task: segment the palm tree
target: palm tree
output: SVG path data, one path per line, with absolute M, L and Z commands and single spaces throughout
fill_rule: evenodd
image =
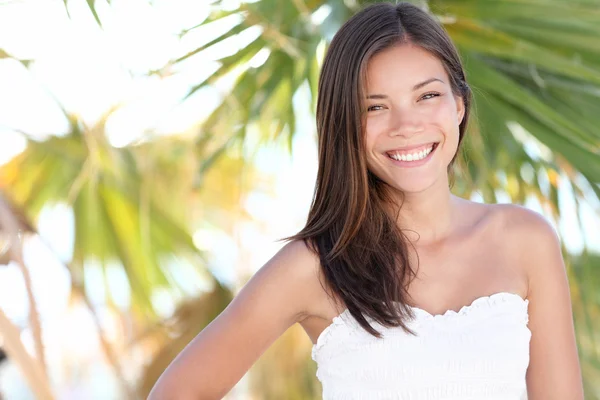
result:
M 73 294 L 87 305 L 96 321 L 103 347 L 119 378 L 123 376 L 118 356 L 104 336 L 93 305 L 87 295 L 84 277 L 91 261 L 105 272 L 108 267 L 116 262 L 126 274 L 132 298 L 130 310 L 118 310 L 111 297 L 105 300 L 114 309 L 124 313 L 141 330 L 160 321 L 151 300 L 153 292 L 163 287 L 176 297 L 183 297 L 187 294 L 181 286 L 182 274 L 177 274 L 179 265 L 193 265 L 185 270 L 186 288 L 195 283 L 207 317 L 214 306 L 220 312 L 231 299 L 230 290 L 222 286 L 206 268 L 204 257 L 193 242 L 191 232 L 198 227 L 189 225 L 190 214 L 210 215 L 215 206 L 232 211 L 239 202 L 240 191 L 249 186 L 249 182 L 240 188 L 232 171 L 244 169 L 246 179 L 252 179 L 252 169 L 247 167 L 239 156 L 223 154 L 220 158 L 220 183 L 224 184 L 217 200 L 199 188 L 204 187 L 195 172 L 201 167 L 207 168 L 208 164 L 201 155 L 213 143 L 207 142 L 194 145 L 185 136 L 155 139 L 147 138 L 144 142 L 118 149 L 110 145 L 104 130 L 106 121 L 114 110 L 110 110 L 95 126 L 89 127 L 75 115 L 69 113 L 59 104 L 70 127 L 66 135 L 54 136 L 41 142 L 29 137 L 27 132 L 19 132 L 27 137 L 27 149 L 0 168 L 0 233 L 13 232 L 5 228 L 19 223 L 25 231 L 36 235 L 35 222 L 44 206 L 63 202 L 73 209 L 76 232 L 73 259 L 66 265 L 71 275 Z M 48 398 L 43 367 L 44 354 L 35 304 L 31 293 L 31 323 L 36 341 L 36 356 L 42 368 L 33 359 L 29 361 L 18 337 L 11 334 L 18 329 L 1 313 L 0 326 L 9 355 L 18 363 L 34 390 L 40 390 L 44 398 Z M 20 256 L 19 238 L 2 255 L 2 264 L 13 260 L 21 264 L 27 282 L 28 274 Z M 120 378 L 125 398 L 134 398 L 138 396 L 128 383 Z M 206 296 L 201 296 L 201 287 L 209 287 Z M 0 50 L 0 58 L 11 58 L 9 54 Z M 193 202 L 202 199 L 203 210 Z M 217 222 L 232 225 L 232 221 L 221 220 Z M 20 60 L 26 69 L 29 61 Z M 204 298 L 213 298 L 214 305 Z
M 76 235 L 73 258 L 67 265 L 71 276 L 73 293 L 79 295 L 94 315 L 107 356 L 117 371 L 116 376 L 122 376 L 119 358 L 104 337 L 93 306 L 87 296 L 84 276 L 91 260 L 105 270 L 116 262 L 125 272 L 132 296 L 131 310 L 118 310 L 111 297 L 105 300 L 113 309 L 125 313 L 140 330 L 161 322 L 151 301 L 153 292 L 163 287 L 177 297 L 185 297 L 186 293 L 181 285 L 182 274 L 177 271 L 181 261 L 197 268 L 183 270 L 187 286 L 195 281 L 199 294 L 202 286 L 210 286 L 205 296 L 198 295 L 202 303 L 203 318 L 196 319 L 197 323 L 222 310 L 231 299 L 231 290 L 222 286 L 207 269 L 203 256 L 194 243 L 190 232 L 194 227 L 186 224 L 196 206 L 193 202 L 204 195 L 193 188 L 197 167 L 195 150 L 188 139 L 176 138 L 163 139 L 120 149 L 110 146 L 104 133 L 104 124 L 108 116 L 92 127 L 88 127 L 74 116 L 65 113 L 71 123 L 71 130 L 67 135 L 50 138 L 40 143 L 29 138 L 26 150 L 0 168 L 0 190 L 10 194 L 12 200 L 16 206 L 12 215 L 23 215 L 27 221 L 35 221 L 44 206 L 56 203 L 65 203 L 73 209 Z M 239 202 L 233 189 L 213 202 L 226 209 L 234 209 L 233 202 Z M 137 393 L 123 380 L 122 385 L 127 398 L 137 398 Z M 236 159 L 223 156 L 221 162 L 225 167 L 236 163 Z M 236 178 L 230 173 L 228 179 L 224 178 L 225 187 L 236 188 L 230 181 Z M 206 201 L 207 210 L 198 211 L 210 212 L 213 205 Z M 175 263 L 168 261 L 173 255 L 180 261 Z M 6 221 L 0 213 L 0 223 Z

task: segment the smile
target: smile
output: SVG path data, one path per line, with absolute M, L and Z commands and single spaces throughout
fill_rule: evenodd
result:
M 439 143 L 436 142 L 432 144 L 425 148 L 418 151 L 404 152 L 394 151 L 396 152 L 387 152 L 386 156 L 396 164 L 402 166 L 406 167 L 417 166 L 424 164 L 431 158 Z

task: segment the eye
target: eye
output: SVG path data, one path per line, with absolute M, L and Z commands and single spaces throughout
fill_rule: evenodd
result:
M 425 100 L 440 96 L 440 93 L 434 92 L 429 92 L 431 93 L 426 93 L 420 98 Z
M 369 106 L 367 109 L 367 111 L 378 111 L 378 110 L 373 108 L 378 107 L 384 107 L 381 105 L 371 105 L 373 106 Z

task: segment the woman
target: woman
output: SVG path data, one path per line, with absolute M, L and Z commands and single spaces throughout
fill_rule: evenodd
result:
M 306 226 L 253 277 L 220 316 L 207 326 L 168 367 L 151 394 L 150 399 L 218 399 L 225 395 L 261 355 L 291 324 L 300 323 L 314 344 L 312 357 L 317 363 L 324 399 L 522 399 L 527 392 L 529 400 L 584 399 L 572 318 L 568 283 L 557 234 L 542 216 L 521 206 L 481 204 L 454 196 L 450 190 L 450 172 L 464 137 L 472 99 L 457 51 L 443 28 L 429 15 L 414 5 L 379 3 L 363 9 L 344 24 L 334 38 L 324 60 L 319 83 L 317 126 L 319 137 L 319 167 L 315 195 Z

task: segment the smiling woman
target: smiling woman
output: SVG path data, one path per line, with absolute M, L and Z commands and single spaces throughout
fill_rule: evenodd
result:
M 438 179 L 434 171 L 444 172 L 456 156 L 459 140 L 462 136 L 458 129 L 466 110 L 463 94 L 452 88 L 445 67 L 436 56 L 416 44 L 401 43 L 379 52 L 372 57 L 368 65 L 366 80 L 366 109 L 364 127 L 368 169 L 390 186 L 404 192 L 421 191 L 435 183 L 439 185 L 445 185 L 444 179 Z M 465 80 L 459 76 L 454 79 Z
M 409 3 L 378 3 L 363 9 L 347 21 L 335 35 L 324 59 L 318 86 L 317 123 L 319 138 L 319 165 L 314 198 L 306 226 L 248 282 L 225 311 L 197 336 L 163 374 L 152 393 L 151 399 L 186 398 L 216 399 L 226 394 L 271 343 L 297 321 L 313 342 L 312 358 L 318 363 L 317 376 L 323 385 L 323 399 L 383 399 L 510 400 L 583 399 L 567 278 L 557 236 L 550 224 L 540 215 L 519 206 L 475 203 L 451 194 L 449 174 L 465 137 L 471 103 L 471 92 L 455 46 L 439 23 L 423 10 Z

